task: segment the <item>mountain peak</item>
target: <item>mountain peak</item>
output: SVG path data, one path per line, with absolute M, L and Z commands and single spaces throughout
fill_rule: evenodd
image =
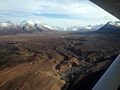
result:
M 120 27 L 120 21 L 115 21 L 113 22 L 109 22 L 105 25 L 110 25 L 118 27 Z
M 25 20 L 21 22 L 21 25 L 27 25 L 34 26 L 35 24 L 39 24 L 39 21 L 35 20 Z
M 120 33 L 120 21 L 116 21 L 112 22 L 109 22 L 107 23 L 96 32 L 105 33 L 112 33 L 113 35 L 113 33 L 117 34 Z

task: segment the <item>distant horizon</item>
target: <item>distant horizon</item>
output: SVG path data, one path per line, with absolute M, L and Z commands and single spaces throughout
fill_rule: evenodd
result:
M 42 24 L 46 24 L 52 26 L 62 26 L 60 27 L 74 26 L 81 25 L 81 26 L 105 24 L 106 23 L 109 21 L 116 21 L 120 20 L 118 19 L 104 10 L 99 7 L 88 0 L 1 0 L 0 7 L 0 22 L 5 22 L 9 21 L 13 23 L 19 23 L 23 21 L 24 20 L 28 20 L 40 22 Z
M 83 26 L 79 24 L 78 25 L 74 25 L 64 26 L 54 25 L 50 25 L 45 23 L 42 23 L 36 20 L 24 20 L 19 22 L 15 23 L 17 22 L 8 21 L 2 22 L 0 20 L 0 23 L 8 23 L 8 22 L 12 23 L 16 25 L 18 25 L 23 24 L 21 23 L 25 21 L 28 22 L 30 24 L 31 22 L 31 26 L 33 24 L 46 25 L 54 27 L 55 26 L 55 27 L 59 27 L 63 28 L 68 27 L 78 26 L 82 27 L 93 26 L 100 25 L 104 25 L 108 23 L 109 22 L 117 22 L 115 21 L 109 21 L 105 23 L 95 24 L 88 24 Z M 116 20 L 119 21 L 120 21 L 120 20 Z

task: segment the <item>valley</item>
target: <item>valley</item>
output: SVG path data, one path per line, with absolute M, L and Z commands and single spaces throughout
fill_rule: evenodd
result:
M 62 32 L 43 32 L 41 33 L 26 34 L 10 35 L 4 35 L 0 36 L 0 90 L 54 90 L 87 90 L 91 88 L 92 88 L 97 81 L 104 72 L 114 60 L 120 52 L 120 35 L 118 34 L 101 34 L 94 32 L 88 33 L 84 33 Z

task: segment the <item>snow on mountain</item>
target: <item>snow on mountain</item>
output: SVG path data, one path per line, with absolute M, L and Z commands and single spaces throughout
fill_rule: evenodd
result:
M 120 21 L 116 21 L 114 22 L 109 22 L 106 24 L 118 27 L 120 27 Z
M 21 22 L 20 26 L 26 31 L 32 31 L 37 30 L 41 27 L 40 26 L 38 21 L 29 20 L 27 21 L 25 20 Z
M 53 30 L 55 29 L 51 26 L 47 25 L 40 25 L 42 26 L 49 29 Z
M 6 23 L 1 23 L 0 26 L 2 27 L 6 27 L 10 24 Z
M 88 29 L 92 29 L 92 27 L 93 26 L 89 25 L 84 28 Z
M 40 22 L 36 20 L 26 20 L 22 21 L 19 25 L 16 26 L 16 25 L 8 21 L 9 22 L 4 23 L 0 23 L 0 27 L 2 28 L 3 27 L 19 27 L 17 26 L 22 27 L 25 31 L 31 31 L 35 30 L 40 31 L 45 30 L 46 32 L 47 29 L 50 30 L 65 31 L 87 31 L 92 30 L 96 30 L 102 25 L 89 25 L 85 27 L 77 25 L 77 26 L 64 27 L 56 26 L 52 26 L 45 24 L 40 24 Z M 116 24 L 117 26 L 119 25 L 117 24 Z
M 82 29 L 83 29 L 83 27 L 77 26 L 70 26 L 72 27 L 68 27 L 67 26 L 66 31 L 76 31 Z
M 14 25 L 14 24 L 9 21 L 8 22 L 2 23 L 0 23 L 0 27 L 10 27 Z
M 96 32 L 103 33 L 120 33 L 120 21 L 117 21 L 113 22 L 109 22 L 107 23 Z
M 101 24 L 97 25 L 89 25 L 85 28 L 96 30 L 97 30 L 103 26 L 104 26 L 104 24 Z
M 37 30 L 40 29 L 38 30 L 43 29 L 52 29 L 50 30 L 54 29 L 50 26 L 48 25 L 43 25 L 38 22 L 40 21 L 27 20 L 29 21 L 23 20 L 25 21 L 22 21 L 20 25 L 21 25 L 21 28 L 22 26 L 25 30 L 29 31 L 30 30 Z
M 37 28 L 41 28 L 44 29 L 44 28 L 52 30 L 63 31 L 78 31 L 79 30 L 84 31 L 95 30 L 99 29 L 102 25 L 89 25 L 85 27 L 79 26 L 80 25 L 75 26 L 65 27 L 56 26 L 52 26 L 45 24 L 41 25 L 43 24 L 41 24 L 37 21 L 27 20 L 29 21 L 23 21 L 21 24 L 21 26 L 23 26 L 27 29 L 35 28 L 35 24 L 37 27 Z
M 90 25 L 86 26 L 82 27 L 84 26 L 78 26 L 80 25 L 76 26 L 69 27 L 65 30 L 68 31 L 66 30 L 71 31 L 82 31 L 80 32 L 89 31 L 93 31 L 97 30 L 104 25 L 102 24 L 98 25 Z
M 9 22 L 4 23 L 0 23 L 0 31 L 10 32 L 12 31 L 13 32 L 19 32 L 17 33 L 22 32 L 22 33 L 26 32 L 24 33 L 32 32 L 36 32 L 51 31 L 76 31 L 80 32 L 89 31 L 95 31 L 103 27 L 103 24 L 97 25 L 80 26 L 80 25 L 66 27 L 54 26 L 49 25 L 45 24 L 41 24 L 39 21 L 33 20 L 25 20 L 23 21 L 19 24 L 14 24 L 8 21 Z M 118 27 L 120 27 L 120 21 L 115 21 L 117 22 L 109 22 L 104 26 L 108 28 L 109 26 L 111 29 L 111 26 Z
M 22 21 L 20 25 L 26 25 L 26 24 L 30 26 L 34 26 L 35 24 L 39 24 L 39 21 L 34 20 L 36 21 L 30 20 L 26 21 L 25 19 L 24 21 Z
M 63 27 L 57 26 L 50 26 L 54 29 L 52 30 L 61 31 L 66 31 L 67 27 Z

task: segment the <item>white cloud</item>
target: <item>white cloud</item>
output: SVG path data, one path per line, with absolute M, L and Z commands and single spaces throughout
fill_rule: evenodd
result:
M 85 25 L 91 23 L 93 24 L 98 23 L 104 23 L 108 21 L 114 20 L 118 20 L 113 16 L 108 13 L 97 6 L 91 3 L 90 1 L 86 0 L 1 0 L 0 3 L 0 16 L 1 16 L 0 20 L 2 21 L 7 20 L 11 20 L 16 21 L 14 20 L 20 21 L 24 19 L 39 19 L 41 22 L 49 24 L 56 24 L 56 23 L 60 25 L 69 25 L 78 24 Z M 71 19 L 69 18 L 52 18 L 44 16 L 38 16 L 44 14 L 57 14 L 69 16 L 71 17 Z M 38 14 L 37 16 L 34 14 Z

